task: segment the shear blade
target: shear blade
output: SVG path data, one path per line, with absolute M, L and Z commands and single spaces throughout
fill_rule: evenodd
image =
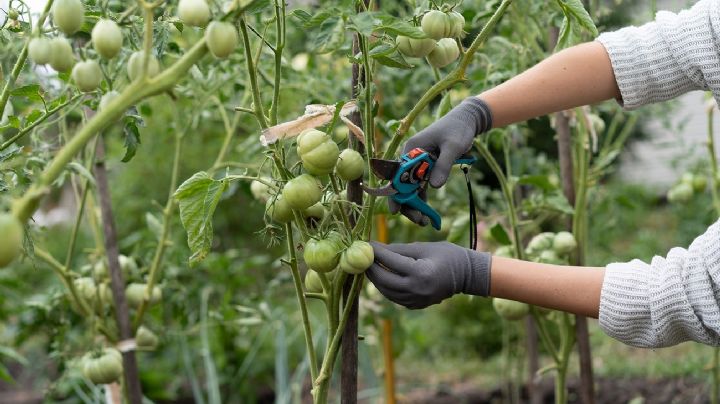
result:
M 379 188 L 372 188 L 368 187 L 363 184 L 360 185 L 364 191 L 370 195 L 377 196 L 389 196 L 397 194 L 398 191 L 392 186 L 392 183 L 391 183 Z
M 374 158 L 370 160 L 370 165 L 374 173 L 380 178 L 386 180 L 392 180 L 395 174 L 400 166 L 400 162 L 396 160 L 390 160 L 376 159 Z

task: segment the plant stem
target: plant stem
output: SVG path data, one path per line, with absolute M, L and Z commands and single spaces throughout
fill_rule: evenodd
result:
M 707 109 L 707 134 L 708 138 L 707 145 L 711 163 L 711 169 L 712 177 L 710 182 L 713 204 L 717 215 L 720 216 L 720 198 L 718 194 L 718 163 L 714 143 L 714 124 L 713 119 L 714 111 L 714 107 Z
M 29 37 L 25 42 L 20 54 L 2 91 L 0 94 L 0 117 L 3 116 L 4 111 L 9 98 L 11 89 L 25 64 L 28 54 L 28 48 L 31 37 Z M 36 25 L 33 29 L 33 33 L 38 33 L 45 21 L 50 11 L 54 0 L 48 0 L 43 11 L 38 20 Z
M 275 0 L 276 34 L 276 42 L 274 50 L 275 66 L 274 76 L 273 99 L 270 111 L 270 119 L 272 125 L 276 125 L 278 118 L 278 109 L 280 89 L 282 58 L 282 53 L 285 46 L 285 0 Z
M 505 12 L 507 8 L 512 2 L 512 0 L 503 0 L 486 24 L 465 53 L 455 69 L 449 73 L 446 77 L 436 83 L 429 89 L 425 93 L 418 102 L 402 120 L 400 125 L 397 130 L 383 156 L 384 159 L 391 159 L 394 155 L 402 140 L 417 117 L 428 104 L 438 95 L 458 82 L 465 80 L 464 76 L 467 68 L 473 59 L 475 53 L 488 37 Z
M 319 375 L 313 379 L 313 395 L 316 404 L 322 404 L 327 402 L 327 396 L 331 372 L 338 352 L 340 341 L 354 301 L 359 294 L 360 284 L 362 283 L 363 275 L 354 275 L 351 288 L 346 301 L 340 321 L 337 330 L 334 334 L 328 350 L 322 364 Z
M 186 72 L 207 53 L 205 40 L 201 39 L 180 59 L 170 67 L 155 77 L 144 80 L 137 80 L 129 85 L 121 94 L 91 118 L 54 157 L 37 180 L 20 199 L 13 204 L 13 214 L 23 223 L 29 219 L 37 208 L 41 199 L 49 193 L 51 184 L 56 180 L 71 160 L 85 145 L 89 140 L 116 121 L 130 106 L 146 98 L 165 91 L 185 76 Z
M 297 260 L 293 238 L 292 224 L 286 223 L 285 229 L 288 253 L 290 258 L 289 262 L 299 306 L 302 318 L 307 352 L 310 362 L 310 372 L 312 380 L 315 380 L 318 374 L 318 365 L 312 335 L 305 297 L 303 293 L 303 289 L 300 275 L 297 264 Z
M 72 301 L 80 310 L 82 315 L 88 317 L 92 315 L 92 311 L 85 299 L 80 296 L 67 269 L 48 252 L 35 245 L 34 250 L 35 256 L 41 259 L 50 266 L 50 267 L 58 276 L 63 284 L 69 292 Z
M 68 105 L 72 103 L 84 95 L 85 94 L 77 94 L 76 96 L 52 109 L 47 111 L 40 117 L 35 121 L 21 130 L 12 137 L 0 145 L 0 151 L 7 149 L 11 145 L 31 131 L 40 124 L 55 113 Z
M 244 17 L 240 17 L 240 30 L 243 42 L 246 58 L 247 70 L 252 90 L 253 100 L 253 107 L 254 113 L 259 124 L 262 129 L 268 128 L 269 126 L 263 110 L 263 104 L 257 80 L 257 69 L 254 63 L 248 35 L 247 25 Z

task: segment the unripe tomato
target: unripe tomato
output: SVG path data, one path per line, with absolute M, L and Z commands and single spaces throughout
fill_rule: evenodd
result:
M 145 58 L 145 54 L 144 51 L 135 51 L 130 57 L 127 64 L 127 70 L 128 76 L 132 82 L 133 81 L 140 77 L 142 71 Z M 160 71 L 160 66 L 156 57 L 151 54 L 147 69 L 147 77 L 149 78 L 157 75 Z
M 80 297 L 89 302 L 93 302 L 95 299 L 97 289 L 95 283 L 93 279 L 89 277 L 82 277 L 74 280 L 73 283 L 76 290 Z
M 51 42 L 48 38 L 44 37 L 35 37 L 30 40 L 28 47 L 28 52 L 29 56 L 33 62 L 39 65 L 43 65 L 49 63 L 51 59 L 52 53 L 52 49 Z
M 24 234 L 24 229 L 22 224 L 14 215 L 7 213 L 0 213 L 0 268 L 6 267 L 21 254 Z
M 693 195 L 693 189 L 691 185 L 685 182 L 682 182 L 671 188 L 667 195 L 668 200 L 672 203 L 680 203 L 689 201 Z
M 199 27 L 204 27 L 210 19 L 210 8 L 205 0 L 180 0 L 177 11 L 179 18 L 187 25 Z
M 266 203 L 272 196 L 272 188 L 265 183 L 272 183 L 273 179 L 266 177 L 262 177 L 263 182 L 255 180 L 252 181 L 250 187 L 251 193 L 255 199 L 261 202 Z
M 577 243 L 572 233 L 565 231 L 561 231 L 556 234 L 553 241 L 553 248 L 556 253 L 560 255 L 568 254 L 576 249 Z
M 453 37 L 456 32 L 456 26 L 457 22 L 447 14 L 438 10 L 431 10 L 424 15 L 421 21 L 421 27 L 427 36 L 433 39 L 440 40 L 440 39 Z
M 344 149 L 337 159 L 336 167 L 335 168 L 336 172 L 340 178 L 346 181 L 353 181 L 363 176 L 365 165 L 365 161 L 360 153 L 351 149 Z
M 336 127 L 333 134 L 333 140 L 337 143 L 341 143 L 347 141 L 349 133 L 349 129 L 346 125 L 343 125 Z
M 321 200 L 322 196 L 322 190 L 321 185 L 316 178 L 308 174 L 303 174 L 290 180 L 285 186 L 282 191 L 282 195 L 287 203 L 292 209 L 303 210 L 308 208 Z
M 51 49 L 50 66 L 55 70 L 59 72 L 64 72 L 70 69 L 74 64 L 74 57 L 71 45 L 65 38 L 56 37 L 50 40 Z
M 90 354 L 85 357 L 83 365 L 83 373 L 85 377 L 95 384 L 108 384 L 119 380 L 122 375 L 123 370 L 122 357 L 118 350 L 112 348 L 107 348 L 98 354 Z
M 453 38 L 444 38 L 439 40 L 435 48 L 427 57 L 429 64 L 436 68 L 441 68 L 446 66 L 455 61 L 459 56 L 460 52 L 457 44 Z
M 693 178 L 692 185 L 694 192 L 699 193 L 703 192 L 706 189 L 707 185 L 707 177 L 701 174 L 696 174 Z
M 19 18 L 19 14 L 18 10 L 14 8 L 10 8 L 7 15 L 9 19 L 14 21 L 18 19 Z
M 127 286 L 125 291 L 127 300 L 129 306 L 133 308 L 138 308 L 141 304 L 145 297 L 145 292 L 147 288 L 147 284 L 143 283 L 132 283 Z M 162 297 L 162 291 L 158 286 L 154 286 L 151 295 L 148 300 L 148 305 L 153 305 L 161 301 Z
M 110 59 L 116 56 L 121 49 L 123 42 L 123 35 L 121 30 L 117 24 L 113 21 L 108 19 L 103 19 L 98 21 L 93 29 L 91 34 L 93 46 L 99 55 L 106 59 Z
M 512 246 L 501 246 L 495 250 L 494 255 L 493 253 L 494 256 L 503 257 L 513 258 L 514 256 L 514 251 Z
M 73 69 L 71 76 L 78 89 L 84 92 L 89 92 L 98 88 L 103 78 L 102 72 L 98 63 L 92 60 L 87 60 L 76 64 Z
M 283 198 L 282 195 L 278 195 L 277 198 L 271 198 L 267 201 L 266 206 L 266 214 L 270 217 L 272 221 L 282 224 L 289 222 L 293 219 L 293 214 L 292 209 Z
M 297 151 L 303 163 L 305 170 L 314 175 L 322 175 L 329 174 L 335 166 L 340 152 L 336 143 L 324 132 L 314 129 L 310 129 L 302 132 L 299 136 L 297 142 Z
M 545 250 L 540 253 L 538 257 L 539 262 L 549 264 L 562 264 L 563 262 L 558 256 L 554 250 Z
M 238 33 L 234 26 L 230 23 L 225 22 L 213 21 L 208 26 L 206 30 L 205 37 L 207 41 L 207 45 L 211 53 L 217 58 L 225 58 L 232 54 L 238 43 Z
M 318 273 L 313 270 L 309 269 L 308 270 L 305 276 L 304 281 L 306 292 L 315 293 L 321 293 L 323 290 L 321 281 Z
M 311 239 L 306 243 L 304 250 L 303 257 L 308 267 L 318 272 L 323 272 L 323 273 L 331 271 L 338 265 L 340 258 L 341 247 L 334 239 L 323 239 L 319 240 Z
M 555 234 L 551 232 L 544 232 L 534 236 L 527 245 L 526 250 L 527 254 L 538 254 L 542 251 L 552 249 L 553 245 Z
M 154 333 L 145 326 L 140 326 L 137 331 L 135 336 L 135 340 L 138 347 L 142 349 L 149 350 L 153 350 L 157 347 L 158 343 L 158 338 L 155 333 Z
M 78 31 L 82 25 L 84 20 L 84 6 L 80 0 L 55 0 L 52 7 L 52 15 L 54 23 L 61 31 L 67 35 L 71 35 Z
M 102 96 L 97 109 L 101 110 L 106 109 L 109 104 L 116 98 L 120 95 L 120 93 L 114 90 L 107 92 L 106 94 Z
M 313 218 L 318 220 L 318 221 L 322 220 L 325 216 L 326 210 L 322 203 L 318 202 L 310 207 L 303 211 L 303 216 L 307 218 Z
M 364 241 L 354 241 L 342 254 L 340 261 L 340 269 L 349 274 L 359 274 L 365 272 L 372 264 L 374 260 L 374 252 L 372 246 L 368 243 Z
M 498 314 L 503 318 L 507 320 L 514 321 L 523 319 L 529 312 L 529 306 L 524 303 L 511 300 L 504 299 L 498 298 L 493 298 L 493 307 Z
M 447 14 L 452 22 L 452 31 L 450 37 L 457 37 L 463 34 L 465 22 L 465 18 L 460 13 L 455 11 L 452 11 Z
M 428 55 L 436 46 L 436 41 L 430 38 L 416 39 L 404 36 L 398 35 L 396 39 L 397 48 L 404 56 L 422 58 Z
M 120 254 L 118 258 L 122 275 L 126 281 L 132 274 L 137 272 L 138 270 L 137 264 L 133 258 Z M 98 261 L 93 268 L 93 276 L 97 279 L 107 279 L 109 275 L 106 259 L 101 259 L 103 260 Z

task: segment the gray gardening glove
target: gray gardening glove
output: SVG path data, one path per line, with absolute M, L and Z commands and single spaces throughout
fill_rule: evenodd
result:
M 403 155 L 418 146 L 438 157 L 429 179 L 429 184 L 435 188 L 443 186 L 447 180 L 454 161 L 470 151 L 475 136 L 485 132 L 492 128 L 492 114 L 487 104 L 478 97 L 469 97 L 441 118 L 409 139 L 404 146 Z M 398 204 L 388 197 L 389 211 L 394 214 L 399 211 L 412 221 L 423 226 L 429 223 L 429 219 L 418 211 Z M 420 197 L 426 201 L 424 193 Z
M 384 296 L 394 302 L 412 309 L 420 309 L 438 303 L 447 298 L 459 293 L 481 296 L 489 296 L 490 281 L 491 254 L 467 249 L 448 242 L 429 242 L 406 244 L 385 244 L 371 241 L 375 256 L 375 262 L 366 272 L 367 276 Z

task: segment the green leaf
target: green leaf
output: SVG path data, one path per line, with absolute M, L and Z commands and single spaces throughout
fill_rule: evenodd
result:
M 378 41 L 372 44 L 370 51 L 369 49 L 368 55 L 372 57 L 379 56 L 385 56 L 389 55 L 394 52 L 395 46 L 386 43 Z
M 376 55 L 371 57 L 382 65 L 395 68 L 405 69 L 409 69 L 413 67 L 406 61 L 402 55 L 397 52 L 387 56 L 383 55 Z
M 188 245 L 191 249 L 192 255 L 189 260 L 191 267 L 203 260 L 209 252 L 212 244 L 213 234 L 212 218 L 221 196 L 228 186 L 227 180 L 216 180 L 212 178 L 205 172 L 198 172 L 182 184 L 174 194 L 179 206 L 181 221 L 188 235 Z
M 41 117 L 42 117 L 43 113 L 42 111 L 36 109 L 32 111 L 31 111 L 26 118 L 26 125 L 30 125 L 36 121 Z
M 560 50 L 570 46 L 573 40 L 572 29 L 571 23 L 569 18 L 566 14 L 561 25 L 559 32 L 558 39 L 554 52 Z
M 28 360 L 23 356 L 12 348 L 4 346 L 0 346 L 0 356 L 4 356 L 8 358 L 12 359 L 21 364 L 25 366 L 28 365 Z
M 14 380 L 7 369 L 4 365 L 0 363 L 0 380 L 2 380 L 8 383 L 14 383 Z
M 351 16 L 348 26 L 352 30 L 356 31 L 362 35 L 367 37 L 371 36 L 373 32 L 379 28 L 381 21 L 376 17 L 377 13 L 375 12 L 361 12 L 361 13 Z
M 581 0 L 562 0 L 565 6 L 568 14 L 572 15 L 579 24 L 583 28 L 588 31 L 594 36 L 598 36 L 598 31 L 591 17 L 585 8 Z
M 511 245 L 512 243 L 509 236 L 506 231 L 500 223 L 496 223 L 490 230 L 490 233 L 493 239 L 502 245 Z
M 161 221 L 154 215 L 148 212 L 147 212 L 145 216 L 148 227 L 158 240 L 160 240 L 162 236 L 163 230 L 163 225 Z
M 379 28 L 390 34 L 406 36 L 411 38 L 420 39 L 428 37 L 421 29 L 410 24 L 404 21 L 395 20 L 387 24 L 382 24 Z
M 300 23 L 304 25 L 305 27 L 312 19 L 312 15 L 306 11 L 301 9 L 297 9 L 292 11 L 288 16 L 293 17 L 300 21 Z
M 141 116 L 137 114 L 137 111 L 133 106 L 123 118 L 125 124 L 124 127 L 124 145 L 127 151 L 121 161 L 124 162 L 129 162 L 135 155 L 139 144 L 141 143 L 139 130 L 138 126 L 144 126 L 144 121 Z
M 40 93 L 41 89 L 40 85 L 36 84 L 31 84 L 25 86 L 14 89 L 10 94 L 15 97 L 25 97 L 32 101 L 37 102 L 41 102 L 43 98 Z
M 68 165 L 68 169 L 73 172 L 80 176 L 86 178 L 94 187 L 95 182 L 94 178 L 90 172 L 82 165 L 76 162 L 70 162 Z
M 323 21 L 319 26 L 319 30 L 313 39 L 311 43 L 312 48 L 319 53 L 329 53 L 339 48 L 342 44 L 345 38 L 345 25 L 343 19 L 337 16 L 331 16 Z
M 547 207 L 565 214 L 573 215 L 574 211 L 573 207 L 569 203 L 567 199 L 563 194 L 559 192 L 559 191 L 547 197 L 545 200 Z

